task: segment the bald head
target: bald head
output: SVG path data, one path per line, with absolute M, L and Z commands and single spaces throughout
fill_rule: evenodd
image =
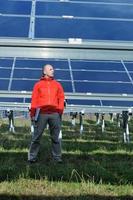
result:
M 43 72 L 45 75 L 45 77 L 54 77 L 54 69 L 52 65 L 48 64 L 46 64 L 43 68 Z

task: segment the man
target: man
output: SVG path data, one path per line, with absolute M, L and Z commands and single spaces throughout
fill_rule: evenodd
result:
M 52 66 L 48 64 L 44 66 L 43 71 L 43 75 L 41 79 L 34 86 L 32 94 L 31 106 L 30 117 L 31 115 L 31 120 L 34 121 L 34 133 L 33 133 L 30 147 L 28 155 L 28 162 L 33 163 L 37 161 L 37 157 L 40 147 L 40 140 L 44 130 L 46 127 L 47 123 L 48 123 L 50 131 L 51 138 L 52 144 L 52 156 L 54 161 L 57 162 L 62 162 L 61 155 L 61 143 L 59 137 L 59 135 L 61 127 L 61 115 L 63 114 L 64 106 L 64 92 L 62 87 L 60 83 L 55 80 L 54 79 L 54 70 Z

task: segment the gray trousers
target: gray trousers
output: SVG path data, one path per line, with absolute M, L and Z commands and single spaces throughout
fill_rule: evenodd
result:
M 48 123 L 50 131 L 52 146 L 52 155 L 54 159 L 60 159 L 61 157 L 61 142 L 59 138 L 59 135 L 61 127 L 61 119 L 59 114 L 57 113 L 53 113 L 51 114 L 39 114 L 38 120 L 35 124 L 34 127 L 34 131 L 32 137 L 30 148 L 28 154 L 28 160 L 32 160 L 37 159 L 37 156 L 39 152 L 40 146 L 40 140 L 44 130 L 46 127 Z

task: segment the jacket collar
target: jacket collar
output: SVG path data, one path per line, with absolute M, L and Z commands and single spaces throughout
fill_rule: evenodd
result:
M 55 78 L 51 77 L 47 78 L 44 76 L 43 75 L 40 79 L 40 80 L 49 81 L 53 80 Z

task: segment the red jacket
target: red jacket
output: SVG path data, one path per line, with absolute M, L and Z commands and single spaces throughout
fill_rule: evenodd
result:
M 31 110 L 30 114 L 32 118 L 33 116 L 34 118 L 37 107 L 38 108 L 40 108 L 40 112 L 43 113 L 52 113 L 57 112 L 60 114 L 62 114 L 64 109 L 64 92 L 62 87 L 61 84 L 52 78 L 48 78 L 42 77 L 34 86 L 32 94 L 31 106 Z

